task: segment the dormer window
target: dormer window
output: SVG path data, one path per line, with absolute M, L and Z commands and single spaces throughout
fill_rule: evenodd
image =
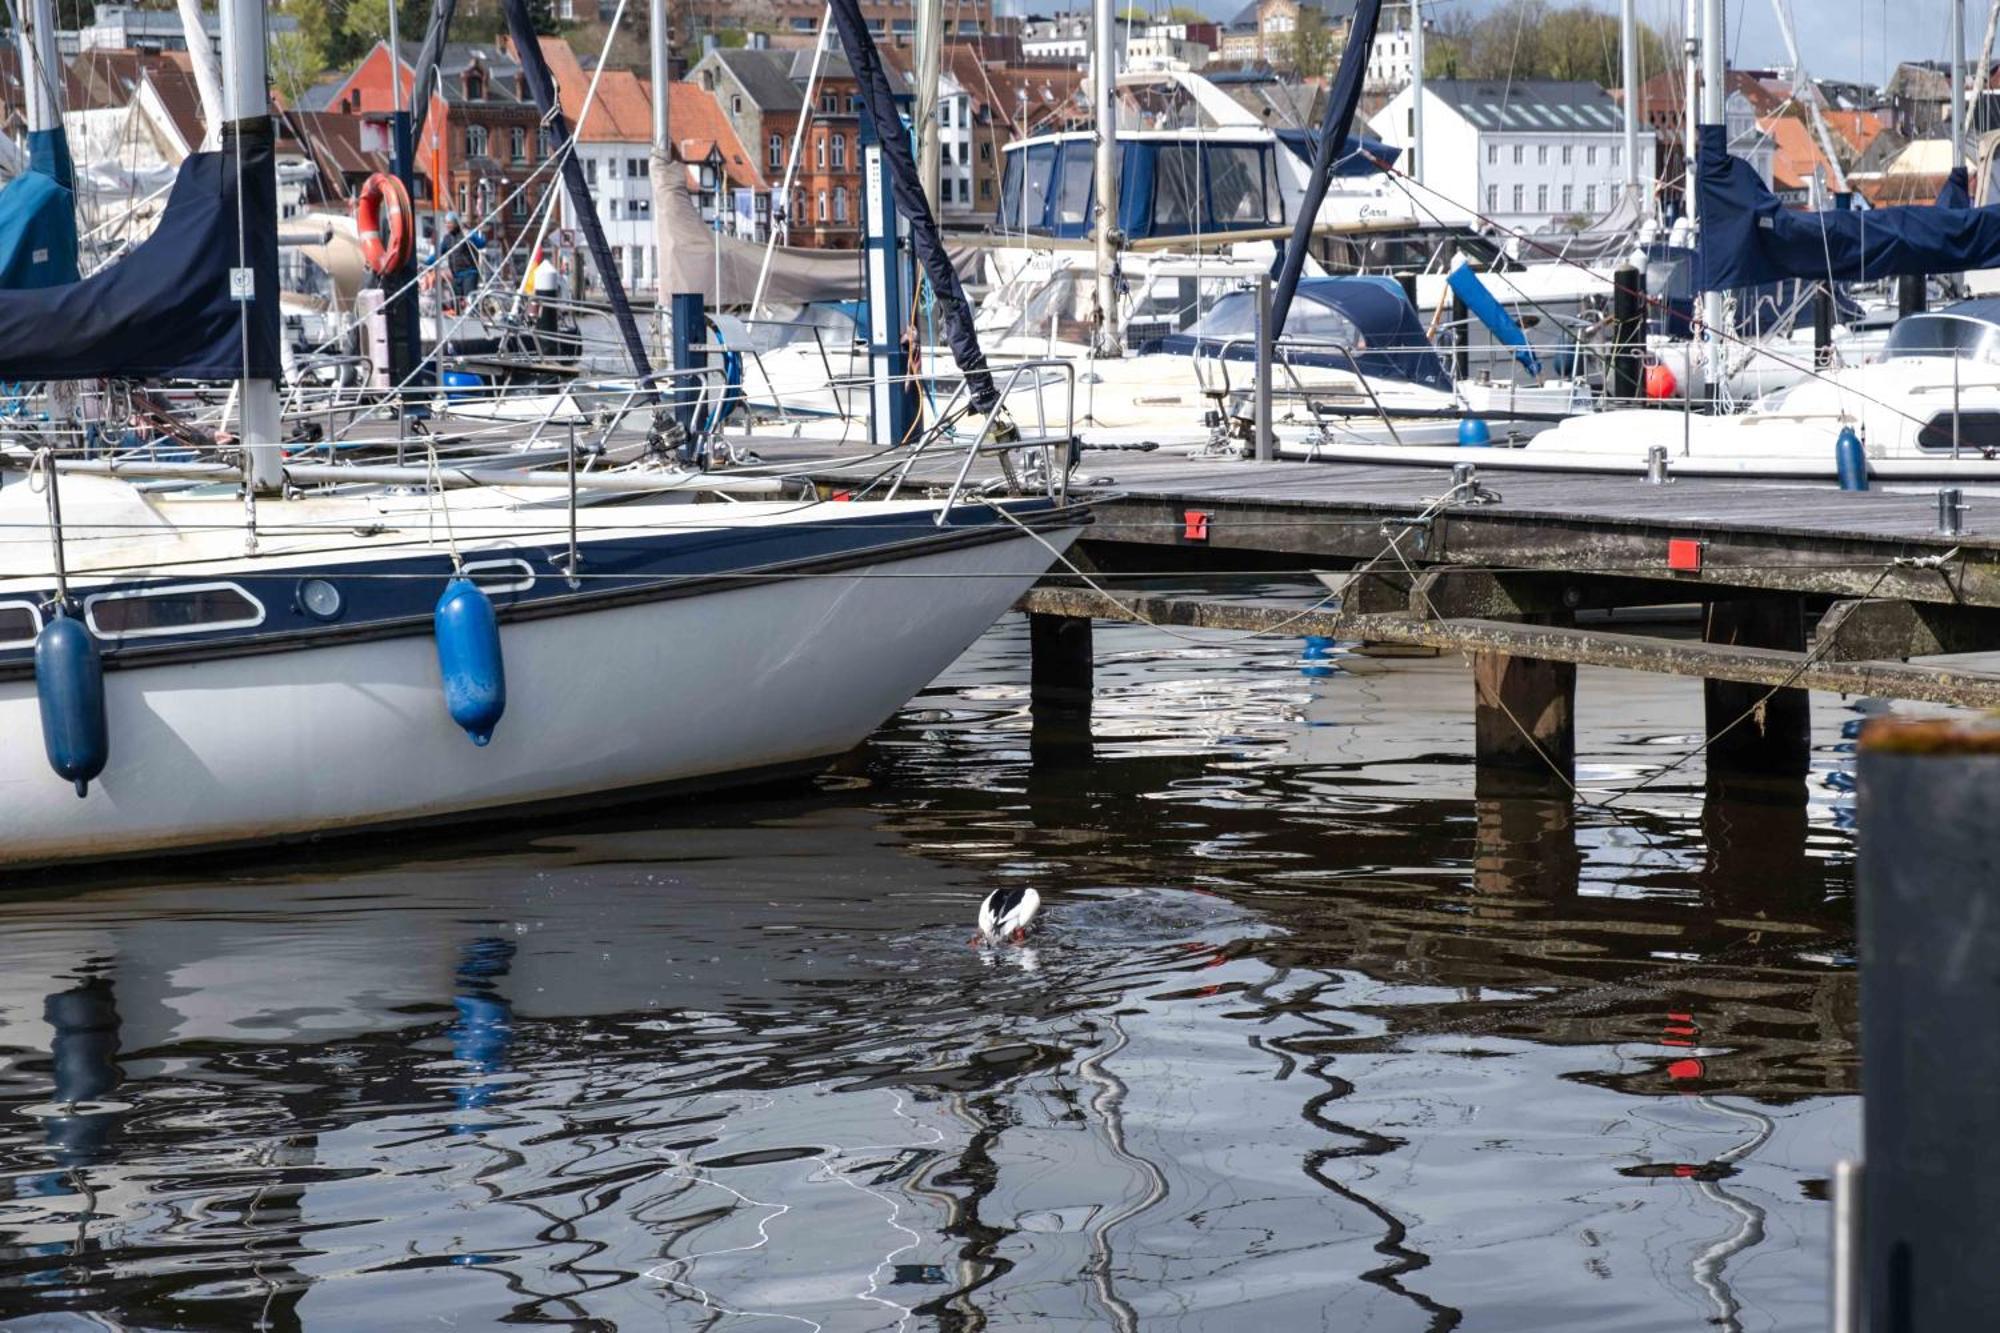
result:
M 483 100 L 484 92 L 484 80 L 478 69 L 468 69 L 463 77 L 463 85 L 465 98 L 469 101 L 476 101 Z

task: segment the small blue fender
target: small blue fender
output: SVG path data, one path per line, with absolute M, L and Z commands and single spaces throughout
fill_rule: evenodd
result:
M 34 646 L 35 677 L 46 755 L 56 774 L 73 783 L 79 797 L 87 796 L 89 781 L 101 774 L 108 760 L 108 736 L 101 657 L 94 639 L 81 622 L 57 612 L 41 629 Z
M 1836 470 L 1841 490 L 1864 491 L 1869 489 L 1868 466 L 1864 448 L 1852 426 L 1843 426 L 1836 440 L 1835 451 Z
M 1465 417 L 1460 420 L 1457 432 L 1458 442 L 1461 447 L 1484 447 L 1491 445 L 1491 430 L 1485 421 L 1476 417 Z
M 487 745 L 506 708 L 506 692 L 502 652 L 495 610 L 488 596 L 468 578 L 454 577 L 441 595 L 434 612 L 434 630 L 445 702 L 452 718 L 479 747 Z

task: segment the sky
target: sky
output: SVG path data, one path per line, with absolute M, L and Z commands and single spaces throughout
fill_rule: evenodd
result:
M 1883 83 L 1898 61 L 1949 58 L 1950 0 L 1778 0 L 1792 15 L 1802 61 L 1814 76 Z M 1771 0 L 1726 0 L 1730 58 L 1733 65 L 1749 68 L 1789 64 Z M 1639 19 L 1658 29 L 1679 31 L 1683 0 L 1635 0 Z M 1990 0 L 1965 0 L 1965 48 L 1969 59 L 1977 59 Z M 1090 0 L 1001 0 L 1002 12 L 1047 13 L 1088 9 Z M 1502 0 L 1423 0 L 1426 13 L 1438 16 L 1461 10 L 1478 15 L 1497 6 Z M 1227 18 L 1242 8 L 1244 0 L 1193 0 L 1197 7 L 1216 18 Z M 1617 13 L 1618 0 L 1589 0 L 1595 7 Z M 1136 0 L 1144 8 L 1154 8 L 1154 0 Z

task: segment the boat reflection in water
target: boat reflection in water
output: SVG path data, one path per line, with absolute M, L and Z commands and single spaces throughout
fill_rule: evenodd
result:
M 1026 631 L 1004 625 L 816 791 L 223 870 L 28 884 L 0 900 L 0 1143 L 8 1159 L 0 1311 L 269 1328 L 525 1324 L 730 1327 L 729 1311 L 837 1330 L 1014 1326 L 1409 1329 L 1591 1327 L 1811 1326 L 1823 1316 L 1826 1171 L 1856 1143 L 1855 1022 L 1839 704 L 1820 699 L 1815 776 L 1786 788 L 1708 784 L 1695 763 L 1612 808 L 1474 789 L 1468 673 L 1453 661 L 1388 661 L 1100 627 L 1098 691 L 1089 723 L 1027 708 Z M 1699 684 L 1582 675 L 1579 784 L 1601 792 L 1658 770 L 1698 739 Z M 1031 954 L 967 948 L 975 903 L 999 883 L 1033 883 L 1048 904 Z

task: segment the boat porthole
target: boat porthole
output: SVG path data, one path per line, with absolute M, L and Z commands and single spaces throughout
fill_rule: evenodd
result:
M 337 587 L 329 581 L 319 578 L 308 578 L 299 583 L 296 594 L 299 607 L 305 614 L 322 621 L 335 620 L 343 611 L 343 598 Z

